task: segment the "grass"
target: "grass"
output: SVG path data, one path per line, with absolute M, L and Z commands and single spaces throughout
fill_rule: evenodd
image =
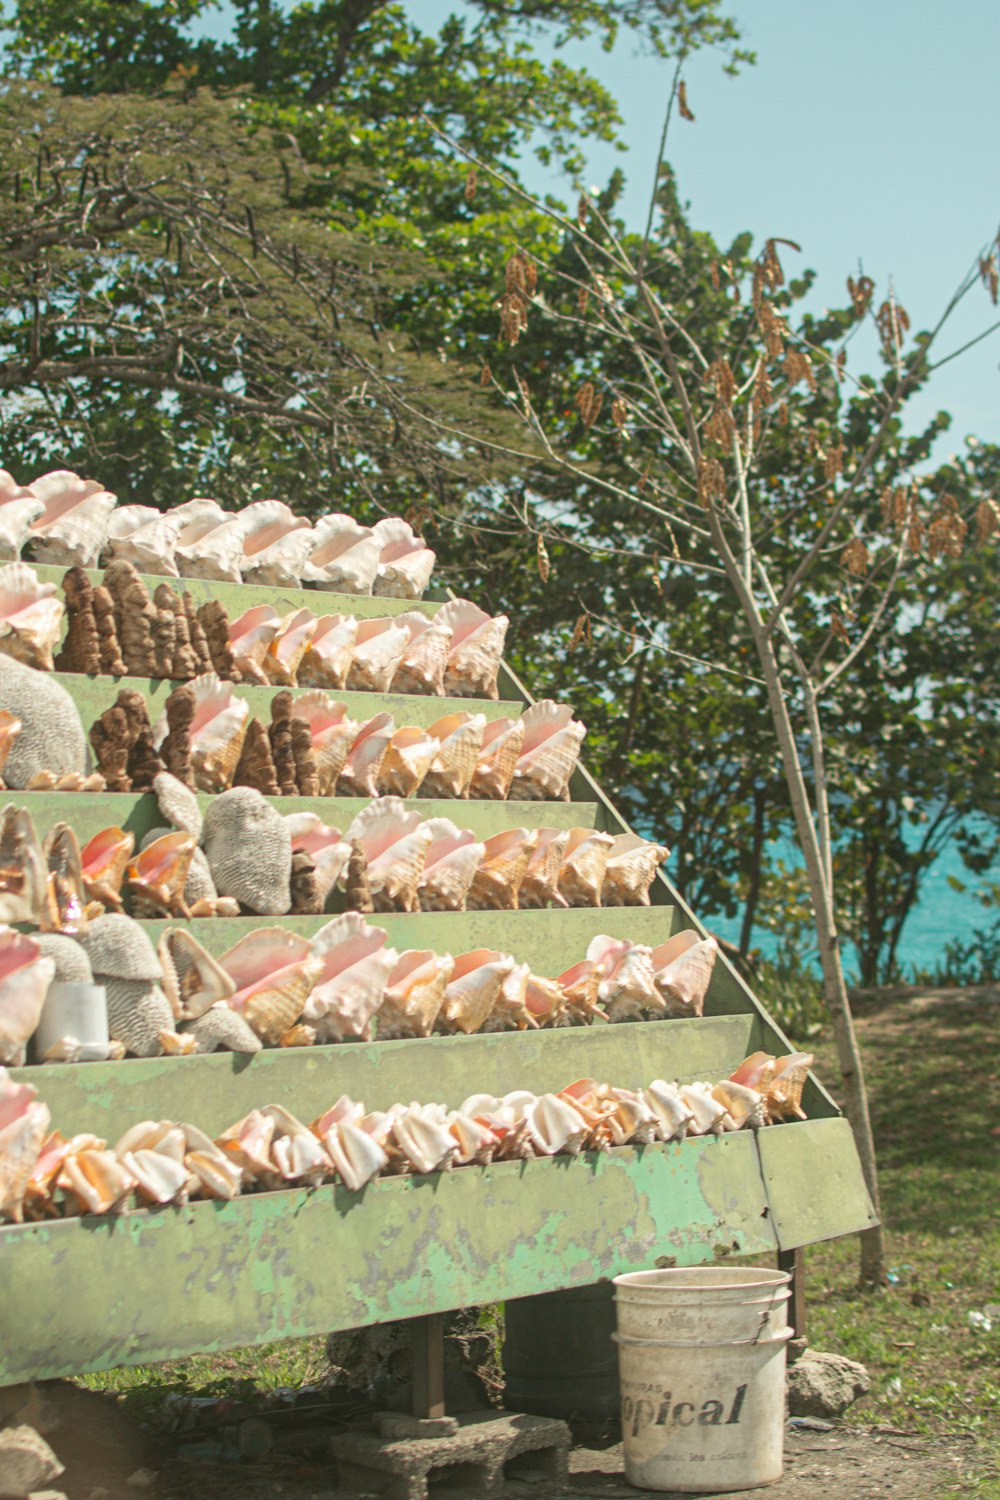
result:
M 996 1161 L 1000 1134 L 997 1037 L 1000 997 L 961 995 L 935 1003 L 883 992 L 858 1004 L 858 1024 L 865 1056 L 880 1160 L 882 1203 L 893 1284 L 880 1292 L 859 1294 L 856 1285 L 857 1245 L 849 1239 L 812 1247 L 805 1253 L 810 1345 L 862 1361 L 872 1374 L 872 1392 L 848 1411 L 847 1423 L 879 1426 L 968 1441 L 970 1456 L 960 1488 L 942 1491 L 940 1500 L 972 1495 L 1000 1500 L 1000 1450 L 995 1413 L 1000 1409 L 1000 1314 L 988 1334 L 971 1329 L 967 1315 L 1000 1301 L 1000 1230 L 998 1226 Z M 321 1380 L 326 1363 L 321 1337 L 87 1377 L 80 1382 L 92 1390 L 115 1391 L 139 1418 L 153 1418 L 168 1394 L 238 1396 Z M 812 1040 L 819 1076 L 831 1086 L 838 1076 L 832 1044 L 823 1037 Z

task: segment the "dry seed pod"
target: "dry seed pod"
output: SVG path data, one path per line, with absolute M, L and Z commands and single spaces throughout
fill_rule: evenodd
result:
M 348 862 L 345 880 L 345 895 L 348 909 L 363 914 L 370 914 L 375 912 L 367 874 L 367 863 L 363 848 L 359 841 L 351 840 L 351 854 Z
M 197 612 L 191 594 L 185 591 L 182 597 L 182 607 L 187 623 L 189 637 L 196 665 L 194 675 L 212 671 L 213 663 L 204 629 Z
M 101 673 L 114 676 L 124 676 L 128 674 L 122 652 L 116 628 L 114 602 L 110 593 L 104 585 L 98 585 L 93 588 L 93 607 L 98 636 Z
M 252 718 L 249 723 L 233 779 L 233 786 L 252 787 L 266 796 L 277 796 L 281 794 L 276 775 L 267 731 L 258 719 Z
M 224 608 L 217 600 L 205 602 L 198 610 L 198 617 L 203 629 L 213 669 L 221 679 L 239 683 L 243 677 L 235 660 L 230 641 L 228 617 Z
M 191 687 L 182 685 L 174 689 L 168 698 L 165 707 L 168 731 L 160 747 L 160 755 L 167 772 L 189 787 L 194 789 L 194 778 L 191 763 L 191 728 L 195 717 L 196 703 L 194 691 Z
M 133 791 L 152 791 L 154 777 L 165 769 L 155 749 L 146 701 L 138 691 L 123 688 L 119 693 L 115 705 L 124 711 L 128 725 L 129 743 L 128 771 Z
M 315 863 L 311 855 L 305 850 L 297 850 L 292 854 L 291 873 L 291 914 L 312 915 L 323 912 L 323 904 L 317 884 Z
M 63 646 L 55 662 L 56 670 L 94 675 L 100 672 L 100 648 L 97 624 L 94 613 L 93 588 L 83 568 L 73 567 L 63 577 L 63 590 L 66 608 L 67 628 Z
M 303 796 L 314 797 L 319 795 L 319 782 L 316 758 L 312 748 L 312 742 L 310 726 L 306 720 L 294 716 L 289 719 L 292 752 L 298 793 Z
M 128 760 L 131 743 L 127 716 L 122 708 L 115 706 L 105 711 L 91 728 L 89 737 L 99 769 L 105 779 L 108 791 L 115 792 L 129 792 L 133 787 L 128 771 Z

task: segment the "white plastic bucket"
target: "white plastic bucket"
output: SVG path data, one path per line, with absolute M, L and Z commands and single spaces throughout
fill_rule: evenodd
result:
M 622 1417 L 626 1479 L 637 1488 L 660 1491 L 726 1492 L 770 1484 L 782 1476 L 786 1347 L 791 1334 L 786 1318 L 788 1274 L 752 1268 L 701 1267 L 625 1275 L 615 1279 Z

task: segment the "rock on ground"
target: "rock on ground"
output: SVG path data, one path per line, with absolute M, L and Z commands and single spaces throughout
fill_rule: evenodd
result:
M 857 1399 L 869 1390 L 871 1382 L 866 1368 L 861 1364 L 839 1355 L 808 1350 L 789 1368 L 787 1383 L 789 1415 L 828 1418 L 838 1417 Z

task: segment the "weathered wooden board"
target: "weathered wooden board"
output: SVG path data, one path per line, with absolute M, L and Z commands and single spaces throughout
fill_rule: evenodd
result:
M 857 1150 L 849 1123 L 842 1117 L 810 1119 L 807 1123 L 780 1126 L 760 1132 L 760 1155 L 779 1249 L 788 1249 L 868 1229 L 878 1222 L 864 1183 Z
M 281 614 L 307 608 L 317 615 L 352 614 L 358 618 L 383 618 L 410 611 L 432 616 L 441 607 L 442 599 L 407 601 L 361 595 L 344 594 L 316 588 L 296 589 L 150 575 L 141 575 L 151 595 L 160 583 L 166 583 L 179 594 L 190 593 L 197 608 L 205 602 L 218 601 L 226 610 L 231 622 L 251 608 L 268 603 Z M 63 566 L 32 564 L 41 580 L 60 585 L 67 570 Z M 103 569 L 85 570 L 92 583 L 100 583 L 103 578 Z
M 393 1320 L 580 1285 L 659 1263 L 693 1264 L 719 1255 L 773 1252 L 776 1243 L 753 1134 L 740 1134 L 661 1147 L 459 1169 L 447 1174 L 376 1181 L 359 1195 L 337 1188 L 275 1193 L 108 1219 L 93 1218 L 0 1229 L 5 1295 L 0 1302 L 0 1384 L 99 1370 Z
M 70 822 L 81 844 L 103 829 L 116 825 L 136 834 L 137 844 L 152 828 L 165 826 L 154 794 L 110 793 L 93 794 L 8 792 L 0 795 L 0 802 L 12 801 L 31 812 L 35 828 L 42 838 L 57 821 Z M 416 798 L 407 799 L 407 806 L 418 811 L 423 819 L 445 817 L 482 839 L 509 828 L 594 828 L 597 816 L 596 803 L 510 802 Z M 283 815 L 311 812 L 344 832 L 362 809 L 367 808 L 370 798 L 326 797 L 275 797 L 268 800 Z M 198 800 L 204 813 L 213 799 L 202 794 Z
M 89 1130 L 113 1143 L 127 1128 L 145 1118 L 181 1120 L 215 1135 L 261 1104 L 281 1104 L 308 1123 L 345 1094 L 376 1110 L 400 1101 L 440 1102 L 453 1109 L 474 1092 L 503 1094 L 518 1087 L 538 1093 L 560 1090 L 580 1077 L 592 1077 L 626 1087 L 639 1087 L 661 1077 L 685 1081 L 726 1077 L 757 1045 L 759 1027 L 754 1015 L 686 1020 L 354 1044 L 298 1049 L 269 1049 L 250 1057 L 224 1053 L 186 1058 L 166 1057 L 72 1066 L 48 1065 L 17 1070 L 14 1076 L 33 1083 L 52 1112 L 53 1126 L 67 1135 Z

